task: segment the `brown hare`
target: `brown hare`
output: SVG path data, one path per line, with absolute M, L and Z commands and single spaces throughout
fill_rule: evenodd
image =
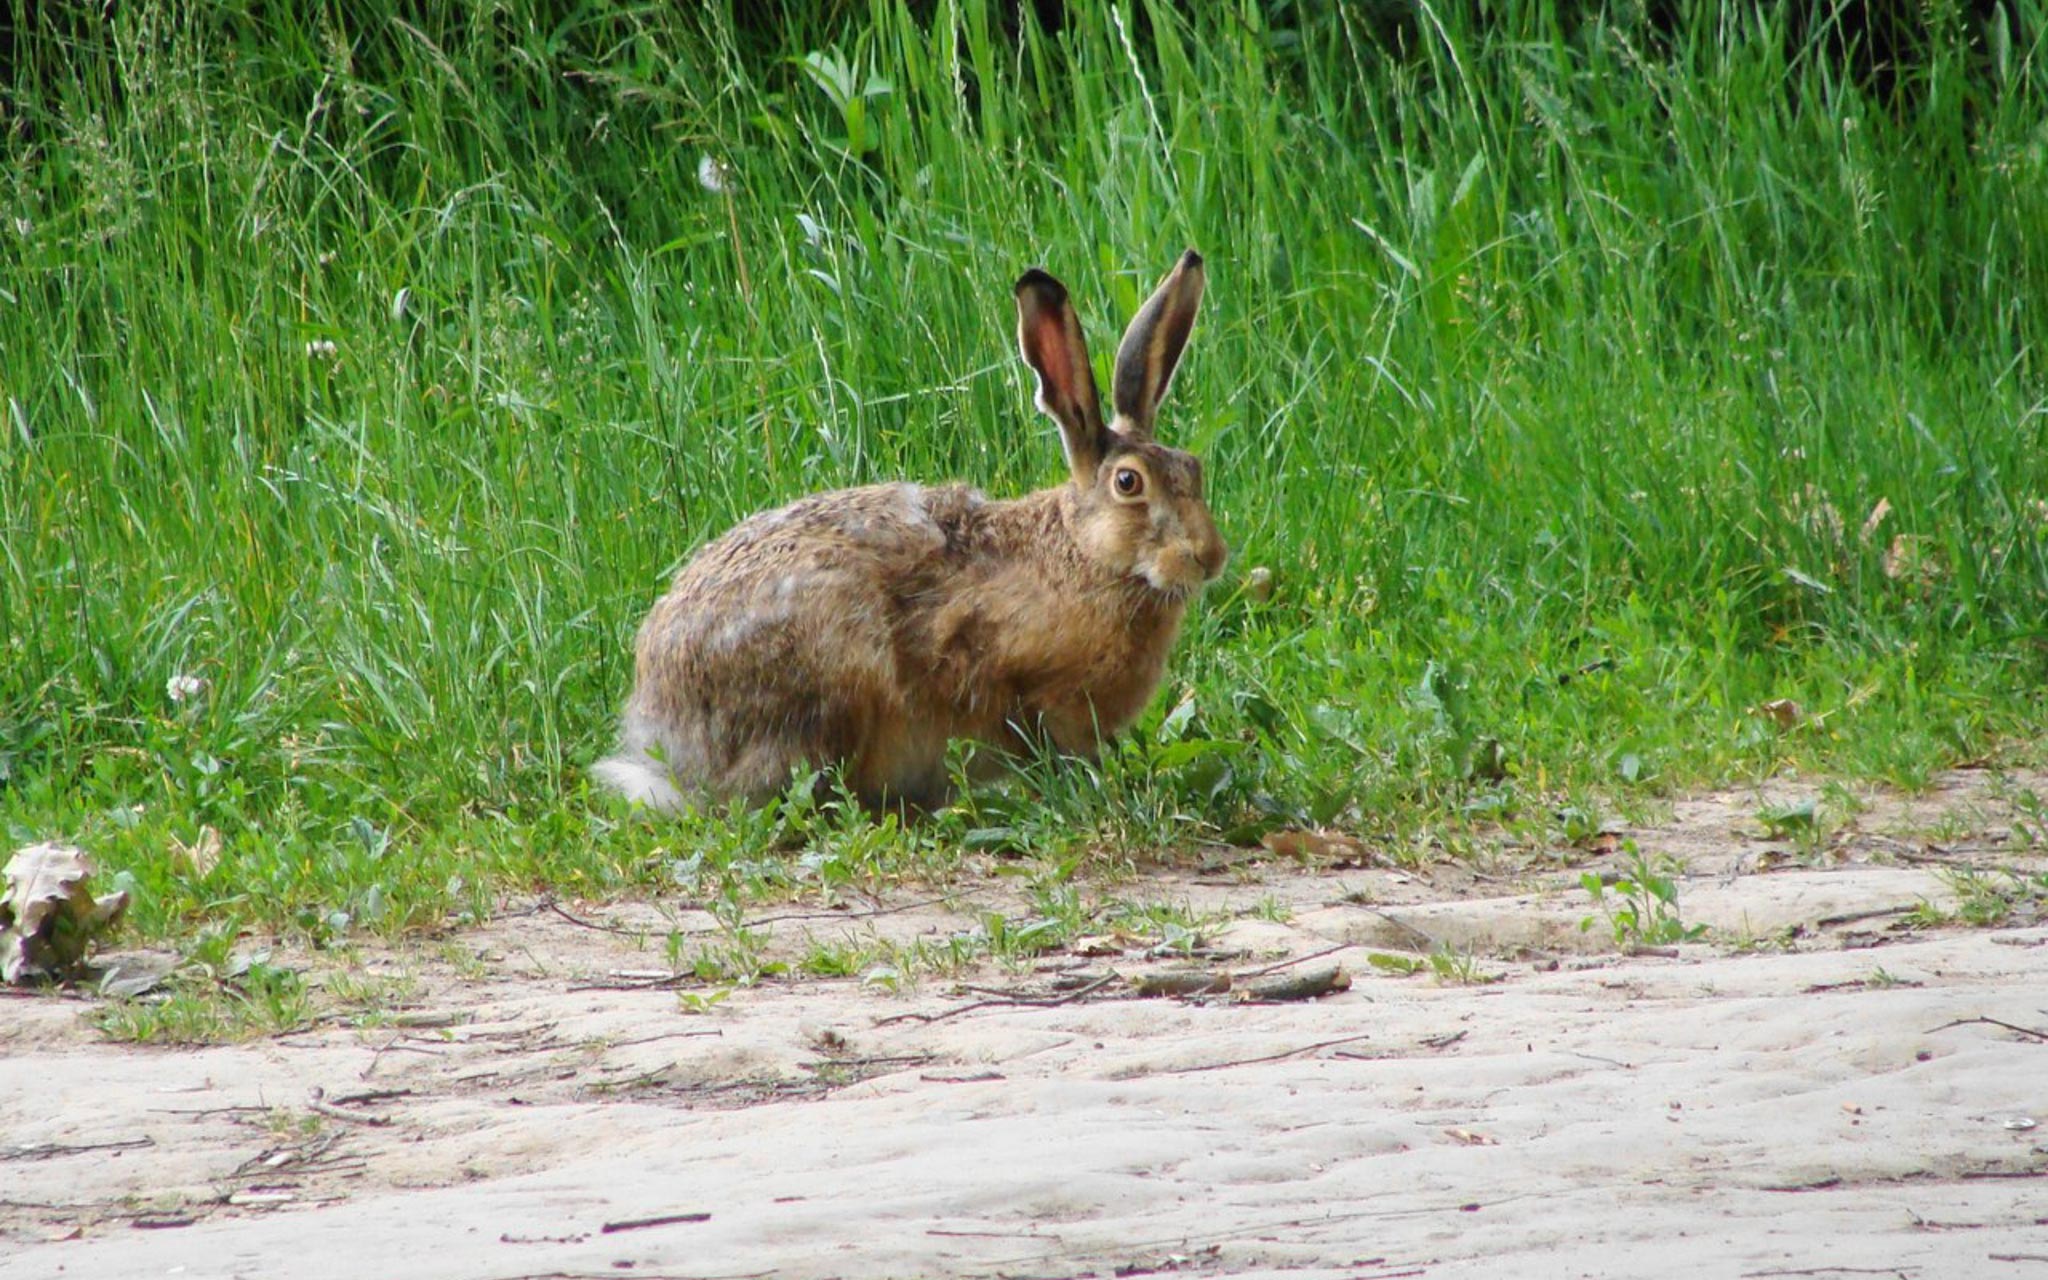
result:
M 1188 250 L 1133 319 L 1115 356 L 1112 421 L 1105 423 L 1081 328 L 1064 285 L 1033 268 L 1015 284 L 1021 353 L 1038 378 L 1037 405 L 1059 425 L 1072 481 L 1013 500 L 992 500 L 965 485 L 884 484 L 814 495 L 748 519 L 699 551 L 679 572 L 637 633 L 635 686 L 624 708 L 620 751 L 593 768 L 597 780 L 654 809 L 725 797 L 759 801 L 783 791 L 798 766 L 835 766 L 865 804 L 932 806 L 947 798 L 946 744 L 962 737 L 1010 748 L 1045 739 L 1064 752 L 1087 754 L 1138 715 L 1155 690 L 1190 597 L 1221 572 L 1227 553 L 1204 502 L 1202 469 L 1196 458 L 1153 441 L 1155 417 L 1192 330 L 1205 283 L 1202 258 Z

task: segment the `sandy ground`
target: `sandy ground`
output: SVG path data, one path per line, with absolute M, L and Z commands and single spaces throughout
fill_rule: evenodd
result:
M 1853 816 L 1823 797 L 1826 836 L 1800 845 L 1764 838 L 1755 810 L 1814 792 L 1795 783 L 1681 803 L 1638 840 L 1688 861 L 1679 905 L 1712 939 L 1656 953 L 1621 955 L 1607 931 L 1579 932 L 1590 906 L 1575 877 L 1617 855 L 1531 851 L 1416 871 L 1269 860 L 1206 872 L 1162 869 L 1103 891 L 1193 906 L 1218 921 L 1192 959 L 1149 957 L 1138 939 L 887 992 L 849 980 L 766 981 L 693 1011 L 705 989 L 663 980 L 666 930 L 708 928 L 704 917 L 645 904 L 535 906 L 442 942 L 313 963 L 322 982 L 384 983 L 395 1008 L 248 1045 L 160 1051 L 105 1043 L 84 1020 L 83 1002 L 42 996 L 0 999 L 0 1277 L 530 1277 L 1123 1276 L 1171 1272 L 1346 1277 L 1601 1276 L 2048 1277 L 2048 927 L 2039 893 L 1995 927 L 1930 926 L 1916 907 L 1956 903 L 1954 867 L 2048 870 L 2010 796 L 2044 781 L 1969 772 L 1916 797 L 1868 796 Z M 760 927 L 786 955 L 816 939 L 945 937 L 1012 892 L 993 877 L 837 912 L 784 907 Z M 1297 973 L 1342 962 L 1352 987 L 1310 1002 L 1251 1003 L 1230 994 L 1140 999 L 1131 977 L 1192 964 L 1222 973 Z M 1445 943 L 1472 962 L 1467 983 L 1391 973 L 1366 957 Z

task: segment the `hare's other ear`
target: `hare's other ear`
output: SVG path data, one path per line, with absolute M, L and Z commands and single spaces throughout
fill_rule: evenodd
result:
M 1205 275 L 1201 256 L 1189 248 L 1130 323 L 1117 352 L 1113 383 L 1113 397 L 1117 430 L 1136 439 L 1151 439 L 1156 412 L 1168 389 L 1191 332 L 1204 289 Z
M 1019 344 L 1022 356 L 1038 377 L 1037 406 L 1060 425 L 1066 456 L 1076 484 L 1091 485 L 1109 442 L 1081 327 L 1064 285 L 1044 271 L 1033 267 L 1016 284 Z

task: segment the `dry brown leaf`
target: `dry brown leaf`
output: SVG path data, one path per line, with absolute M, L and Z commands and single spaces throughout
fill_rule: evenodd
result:
M 1352 836 L 1332 831 L 1295 828 L 1270 832 L 1261 837 L 1262 846 L 1276 855 L 1306 860 L 1315 859 L 1333 859 L 1342 864 L 1361 866 L 1372 864 L 1372 855 L 1363 842 Z
M 1930 585 L 1945 576 L 1946 570 L 1940 559 L 1939 550 L 1932 538 L 1925 535 L 1901 534 L 1894 537 L 1884 553 L 1882 560 L 1883 573 L 1892 580 L 1922 586 Z
M 1803 722 L 1806 717 L 1805 709 L 1796 701 L 1787 697 L 1767 701 L 1751 709 L 1752 713 L 1770 719 L 1779 729 L 1791 729 Z
M 1875 535 L 1879 527 L 1890 513 L 1891 505 L 1886 498 L 1880 497 L 1861 526 L 1860 540 L 1867 545 Z
M 1823 491 L 1809 482 L 1786 503 L 1786 515 L 1820 543 L 1838 545 L 1843 541 L 1844 523 L 1839 510 L 1828 501 Z
M 1753 870 L 1757 873 L 1766 873 L 1786 866 L 1797 865 L 1793 855 L 1787 851 L 1767 848 L 1759 851 L 1754 861 Z
M 94 871 L 88 855 L 76 847 L 55 843 L 42 843 L 18 848 L 4 870 L 5 892 L 0 898 L 0 979 L 12 984 L 37 975 L 64 976 L 78 965 L 96 936 L 113 925 L 128 905 L 125 892 L 95 899 L 87 884 Z
M 1065 949 L 1072 955 L 1084 957 L 1103 957 L 1121 955 L 1128 949 L 1120 934 L 1084 936 L 1073 940 Z
M 201 827 L 200 836 L 189 845 L 173 836 L 171 842 L 173 848 L 183 860 L 191 866 L 198 877 L 205 878 L 218 864 L 223 845 L 222 837 L 216 828 L 209 824 Z

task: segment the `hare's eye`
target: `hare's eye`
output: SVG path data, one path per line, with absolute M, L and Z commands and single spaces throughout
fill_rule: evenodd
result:
M 1127 497 L 1135 497 L 1143 492 L 1144 482 L 1142 475 L 1132 468 L 1119 468 L 1114 475 L 1114 485 L 1118 494 Z

